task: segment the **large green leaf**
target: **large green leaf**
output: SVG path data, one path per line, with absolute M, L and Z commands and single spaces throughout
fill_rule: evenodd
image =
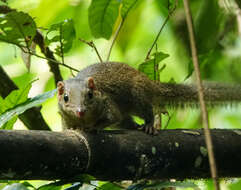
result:
M 79 182 L 76 183 L 72 184 L 71 186 L 64 189 L 65 190 L 78 190 L 82 188 L 80 188 L 83 184 Z
M 129 12 L 134 6 L 138 1 L 139 0 L 122 0 L 122 2 L 121 15 L 122 19 L 125 19 Z
M 217 47 L 220 36 L 218 35 L 224 31 L 224 27 L 223 24 L 225 21 L 224 13 L 223 12 L 220 8 L 219 3 L 217 0 L 213 0 L 211 1 L 202 1 L 202 3 L 200 7 L 199 8 L 198 16 L 195 23 L 196 39 L 198 51 L 199 53 L 203 54 L 208 52 L 216 47 Z
M 92 33 L 95 38 L 102 38 L 109 39 L 111 36 L 113 29 L 115 23 L 118 16 L 119 8 L 120 4 L 120 0 L 92 0 L 91 4 L 88 11 L 89 25 Z
M 67 190 L 79 190 L 80 188 L 83 184 L 84 183 L 78 182 L 77 182 L 73 184 L 70 187 L 69 185 L 66 181 L 62 180 L 64 181 L 61 180 L 59 181 L 51 182 L 51 183 L 40 186 L 37 190 L 58 190 L 62 189 Z M 64 187 L 67 186 L 67 188 Z
M 213 53 L 215 52 L 211 51 L 210 52 L 203 54 L 198 55 L 199 65 L 201 67 L 207 63 L 209 58 L 215 54 Z M 191 57 L 190 60 L 188 63 L 188 73 L 186 77 L 185 76 L 185 80 L 189 78 L 192 74 L 194 70 L 193 61 Z
M 22 12 L 12 11 L 6 14 L 0 14 L 0 41 L 6 42 L 21 46 L 28 46 L 31 44 L 32 40 L 36 33 L 36 25 L 32 17 L 27 14 Z
M 24 185 L 20 183 L 15 183 L 8 185 L 3 188 L 3 190 L 28 190 L 28 188 Z
M 177 0 L 155 0 L 155 2 L 161 13 L 162 14 L 167 16 L 169 11 L 169 10 L 173 8 L 174 5 L 175 7 L 176 1 Z
M 49 98 L 55 95 L 56 89 L 55 90 L 49 91 L 47 92 L 32 98 L 30 98 L 25 101 L 18 104 L 10 109 L 9 109 L 6 111 L 1 115 L 0 116 L 0 127 L 4 125 L 6 122 L 27 110 L 28 109 L 38 105 L 42 103 L 48 99 Z
M 2 1 L 0 1 L 0 6 L 7 6 L 7 3 L 6 3 Z
M 112 182 L 108 182 L 98 187 L 101 189 L 104 190 L 120 190 L 124 189 L 120 187 L 115 184 L 111 183 Z
M 47 34 L 45 40 L 46 45 L 50 45 L 52 43 L 58 43 L 57 47 L 55 49 L 55 53 L 60 56 L 63 56 L 62 53 L 66 53 L 71 49 L 73 41 L 76 37 L 76 34 L 73 21 L 72 19 L 67 19 L 64 21 L 56 24 L 50 25 L 52 26 L 48 29 Z M 61 46 L 62 43 L 62 48 Z
M 197 185 L 191 182 L 178 182 L 180 181 L 175 182 L 165 181 L 161 181 L 156 183 L 150 184 L 140 183 L 132 185 L 127 188 L 127 190 L 136 190 L 153 189 L 163 189 L 168 187 L 172 187 L 187 188 L 192 188 L 199 189 Z
M 63 188 L 60 186 L 58 186 L 54 184 L 50 183 L 51 184 L 44 185 L 38 188 L 38 190 L 60 190 Z
M 0 98 L 0 114 L 4 113 L 5 112 L 10 109 L 14 108 L 15 106 L 24 102 L 27 100 L 29 91 L 32 83 L 29 83 L 28 85 L 23 88 L 16 90 L 12 91 L 5 99 Z M 9 119 L 4 123 L 1 125 L 0 123 L 0 127 L 1 126 L 4 124 L 3 129 L 12 129 L 13 124 L 16 122 L 17 118 L 15 115 Z M 1 122 L 1 118 L 0 120 Z

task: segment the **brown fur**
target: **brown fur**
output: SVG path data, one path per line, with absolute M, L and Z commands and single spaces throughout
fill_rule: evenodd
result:
M 60 111 L 62 114 L 65 125 L 69 128 L 73 128 L 90 129 L 99 129 L 111 124 L 116 123 L 122 124 L 128 127 L 134 126 L 136 124 L 131 120 L 131 115 L 139 116 L 145 120 L 145 129 L 147 133 L 155 133 L 153 126 L 154 121 L 153 107 L 161 106 L 162 108 L 169 107 L 180 107 L 198 105 L 198 96 L 196 87 L 193 85 L 175 84 L 167 83 L 160 83 L 149 80 L 148 77 L 126 64 L 120 63 L 99 63 L 89 66 L 81 71 L 80 71 L 76 78 L 65 81 L 66 90 L 75 90 L 71 98 L 73 104 L 81 104 L 85 109 L 90 110 L 86 117 L 75 119 L 75 116 L 66 114 L 65 106 L 63 101 L 59 100 Z M 213 105 L 241 101 L 241 86 L 232 86 L 221 84 L 207 84 L 204 89 L 205 99 L 209 105 Z M 85 102 L 86 94 L 92 89 L 95 93 L 92 103 Z M 92 80 L 86 86 L 86 81 L 88 78 Z M 74 125 L 70 124 L 75 120 Z M 78 103 L 81 98 L 82 103 Z M 91 88 L 88 86 L 95 87 L 90 89 Z

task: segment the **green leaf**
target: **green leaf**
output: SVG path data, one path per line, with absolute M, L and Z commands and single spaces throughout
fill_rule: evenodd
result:
M 217 47 L 218 43 L 220 39 L 220 32 L 222 36 L 222 34 L 225 29 L 224 28 L 223 24 L 225 21 L 224 12 L 220 9 L 219 2 L 215 0 L 213 1 L 201 1 L 202 3 L 200 7 L 199 5 L 199 9 L 198 16 L 195 23 L 196 39 L 198 51 L 201 54 L 207 53 L 209 51 Z
M 71 186 L 64 189 L 65 190 L 79 190 L 80 188 L 83 184 L 79 182 L 72 184 Z
M 6 14 L 0 14 L 0 41 L 6 42 L 21 46 L 29 47 L 30 43 L 31 45 L 32 40 L 36 33 L 36 25 L 32 17 L 27 14 L 22 12 L 12 11 Z
M 147 186 L 143 183 L 138 183 L 136 184 L 131 185 L 126 189 L 129 190 L 142 190 Z
M 154 184 L 149 184 L 141 183 L 132 185 L 127 188 L 127 190 L 136 190 L 153 189 L 161 189 L 171 187 L 188 188 L 194 188 L 199 189 L 197 185 L 191 182 L 178 182 L 180 181 L 175 182 L 165 181 L 160 181 L 162 182 L 152 183 Z
M 59 190 L 63 187 L 59 186 L 58 186 L 54 184 L 50 183 L 51 184 L 44 185 L 38 188 L 38 190 Z
M 8 4 L 2 1 L 0 1 L 0 6 L 8 6 Z
M 199 66 L 202 67 L 207 63 L 209 58 L 212 56 L 213 56 L 214 51 L 210 51 L 210 52 L 203 54 L 198 55 Z M 192 74 L 194 70 L 194 68 L 192 58 L 190 58 L 190 60 L 188 64 L 188 73 L 184 80 L 188 79 Z
M 121 15 L 122 18 L 125 19 L 129 12 L 134 6 L 138 1 L 139 0 L 122 0 Z
M 109 39 L 111 36 L 115 22 L 116 22 L 118 15 L 120 3 L 120 0 L 92 0 L 91 4 L 88 11 L 89 24 L 92 34 L 95 38 L 102 38 Z
M 4 190 L 27 190 L 29 189 L 22 184 L 20 183 L 13 183 L 13 184 L 5 186 L 3 189 Z
M 153 59 L 146 61 L 143 63 L 139 65 L 138 69 L 139 71 L 144 73 L 152 80 L 156 79 L 155 78 L 155 72 L 154 59 Z
M 34 188 L 35 190 L 35 188 L 32 184 L 27 181 L 22 182 L 20 183 L 22 184 L 26 187 Z
M 156 52 L 152 54 L 152 55 L 156 61 L 158 63 L 165 59 L 165 58 L 169 57 L 169 54 L 166 54 L 162 52 Z
M 168 15 L 169 10 L 172 9 L 176 2 L 174 1 L 176 0 L 156 0 L 155 2 L 157 5 L 160 11 L 163 15 Z
M 9 130 L 12 130 L 13 126 L 17 120 L 17 118 L 19 117 L 15 116 L 13 117 L 2 126 L 2 128 L 0 125 L 1 129 Z
M 3 101 L 4 101 L 2 108 L 4 109 L 4 111 L 10 108 L 11 108 L 16 105 L 22 103 L 27 100 L 28 93 L 31 87 L 31 83 L 29 84 L 24 88 L 17 90 L 12 91 Z
M 148 185 L 150 186 L 146 188 L 149 189 L 158 188 L 160 189 L 170 187 L 188 188 L 197 188 L 199 187 L 195 184 L 191 182 L 181 182 L 177 181 L 177 182 L 164 181 L 162 182 L 150 185 Z
M 64 21 L 56 24 L 50 25 L 52 26 L 48 29 L 45 40 L 46 45 L 50 45 L 52 43 L 58 43 L 57 47 L 55 49 L 55 53 L 60 56 L 63 56 L 62 53 L 63 50 L 63 53 L 67 53 L 71 48 L 73 43 L 73 41 L 76 37 L 76 34 L 73 21 L 72 19 L 68 19 Z M 62 48 L 61 46 L 62 44 Z
M 155 80 L 159 78 L 158 77 L 159 73 L 163 70 L 161 67 L 161 70 L 157 70 L 157 73 L 154 69 L 159 67 L 159 63 L 166 58 L 170 56 L 169 55 L 162 52 L 157 52 L 151 55 L 154 57 L 154 58 L 147 60 L 143 63 L 139 65 L 138 70 L 146 74 L 151 80 Z M 163 68 L 165 68 L 164 66 Z
M 92 182 L 90 181 L 93 181 L 97 179 L 92 176 L 87 174 L 81 174 L 79 175 L 78 175 L 74 177 L 77 181 L 88 184 Z
M 10 109 L 9 109 L 1 115 L 0 116 L 0 127 L 6 123 L 8 121 L 17 115 L 21 114 L 22 113 L 28 109 L 38 105 L 42 103 L 47 100 L 47 99 L 52 97 L 56 93 L 56 89 L 49 91 L 40 95 L 36 96 L 32 98 L 27 99 L 25 102 L 18 104 Z
M 59 181 L 51 182 L 51 183 L 40 186 L 37 190 L 58 190 L 62 189 L 67 190 L 76 190 L 80 189 L 80 188 L 83 184 L 79 182 L 77 182 L 73 184 L 70 186 L 69 185 L 67 181 L 65 180 L 61 180 Z M 68 186 L 70 187 L 65 188 L 67 186 Z
M 108 182 L 104 184 L 99 187 L 100 189 L 105 190 L 120 190 L 123 189 L 118 186 L 112 183 Z
M 27 100 L 29 91 L 32 85 L 32 82 L 23 88 L 16 90 L 13 91 L 4 99 L 1 98 L 0 101 L 0 106 L 1 104 L 0 110 L 0 114 L 4 113 L 5 112 L 10 109 L 14 108 L 15 106 L 24 102 Z M 17 119 L 18 118 L 14 116 L 10 118 L 5 122 L 1 125 L 0 126 L 2 126 L 2 129 L 12 129 L 13 126 Z M 3 127 L 2 125 L 4 124 L 5 124 Z M 1 118 L 0 120 L 1 122 Z
M 237 178 L 235 181 L 234 179 L 232 183 L 228 185 L 228 189 L 231 190 L 237 190 L 241 189 L 241 180 Z M 213 184 L 209 185 L 209 186 L 213 187 Z M 212 189 L 210 188 L 208 189 L 206 190 L 208 190 Z M 208 186 L 207 182 L 206 185 L 207 186 Z M 209 183 L 211 183 L 210 180 Z

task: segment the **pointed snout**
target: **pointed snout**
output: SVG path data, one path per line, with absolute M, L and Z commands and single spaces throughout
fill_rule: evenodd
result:
M 85 110 L 83 109 L 78 108 L 76 112 L 76 116 L 80 118 L 84 116 L 85 114 Z

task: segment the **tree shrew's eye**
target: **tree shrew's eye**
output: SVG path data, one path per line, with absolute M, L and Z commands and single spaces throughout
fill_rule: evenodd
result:
M 67 94 L 64 94 L 64 99 L 65 103 L 67 103 L 69 99 L 69 98 Z
M 93 97 L 93 92 L 91 91 L 88 92 L 88 96 L 91 100 Z

